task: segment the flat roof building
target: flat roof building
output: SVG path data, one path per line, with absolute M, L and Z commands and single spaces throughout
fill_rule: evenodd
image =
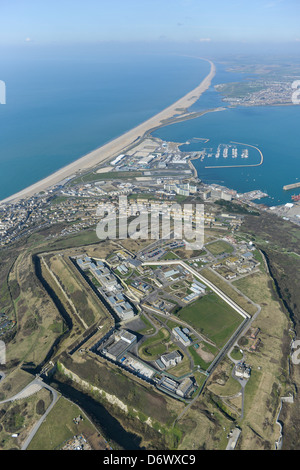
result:
M 180 351 L 175 351 L 165 354 L 163 354 L 160 358 L 161 361 L 164 365 L 166 369 L 167 368 L 175 366 L 180 362 L 182 361 L 182 355 L 178 352 Z
M 125 353 L 137 340 L 136 336 L 129 332 L 125 330 L 119 330 L 114 334 L 113 341 L 107 346 L 100 350 L 104 355 L 114 361 L 118 361 Z
M 180 271 L 172 269 L 164 273 L 165 278 L 168 278 L 173 276 L 180 273 L 178 272 Z
M 130 319 L 134 317 L 134 312 L 131 306 L 128 302 L 124 302 L 120 304 L 117 304 L 114 309 L 114 310 L 118 316 L 121 320 L 126 320 Z
M 189 378 L 186 378 L 181 382 L 176 391 L 177 394 L 182 397 L 186 397 L 192 389 L 194 385 L 193 381 Z

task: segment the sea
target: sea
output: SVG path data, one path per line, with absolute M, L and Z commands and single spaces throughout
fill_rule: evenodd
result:
M 173 103 L 198 85 L 209 72 L 210 66 L 208 62 L 196 58 L 174 55 L 132 53 L 123 50 L 122 54 L 115 52 L 107 53 L 105 47 L 93 48 L 92 53 L 85 48 L 76 51 L 72 49 L 62 50 L 58 48 L 39 48 L 32 45 L 31 49 L 14 50 L 9 54 L 0 49 L 0 79 L 6 83 L 6 104 L 0 104 L 0 200 L 5 198 L 27 187 L 115 138 L 151 117 Z
M 155 132 L 154 135 L 163 139 L 182 143 L 180 149 L 185 152 L 194 152 L 205 151 L 205 157 L 193 161 L 199 177 L 205 183 L 222 185 L 242 193 L 259 190 L 269 195 L 254 202 L 268 206 L 273 206 L 293 202 L 290 196 L 300 194 L 300 188 L 287 191 L 283 190 L 283 185 L 300 182 L 300 105 L 282 106 L 256 106 L 250 107 L 240 106 L 232 107 L 222 100 L 221 94 L 216 91 L 215 84 L 243 81 L 253 78 L 246 74 L 227 72 L 224 64 L 216 63 L 217 71 L 210 87 L 191 108 L 192 111 L 203 111 L 217 109 L 223 109 L 219 111 L 206 113 L 198 118 L 164 127 Z M 258 165 L 261 161 L 261 155 L 257 149 L 263 153 L 263 164 L 252 167 L 246 165 Z M 248 149 L 248 158 L 242 158 L 244 149 Z M 237 148 L 237 157 L 233 158 L 232 153 L 233 148 Z M 224 158 L 224 150 L 227 146 L 228 156 Z M 213 168 L 217 166 L 222 166 L 225 168 Z M 240 167 L 231 168 L 236 165 Z
M 127 131 L 167 107 L 199 84 L 208 73 L 210 67 L 208 62 L 194 57 L 172 54 L 107 53 L 102 48 L 89 54 L 84 49 L 71 53 L 57 49 L 44 52 L 33 48 L 22 53 L 5 54 L 0 65 L 0 79 L 6 82 L 6 104 L 0 106 L 0 200 L 32 184 Z M 222 63 L 216 62 L 217 72 L 211 86 L 190 109 L 196 112 L 224 108 L 217 112 L 209 112 L 197 118 L 163 127 L 153 134 L 163 139 L 182 143 L 181 150 L 188 152 L 205 150 L 206 158 L 193 161 L 200 179 L 207 183 L 220 184 L 240 192 L 246 192 L 259 189 L 269 195 L 259 201 L 270 206 L 291 202 L 291 194 L 299 194 L 300 190 L 284 191 L 282 186 L 300 180 L 300 105 L 289 106 L 229 107 L 214 88 L 215 84 L 246 80 L 250 77 L 240 73 L 228 72 Z M 259 148 L 263 155 L 263 164 L 255 167 L 246 166 L 260 163 L 260 153 L 252 146 Z M 238 154 L 237 158 L 232 159 L 232 148 L 237 148 Z M 223 158 L 223 149 L 228 147 L 228 158 Z M 248 158 L 242 158 L 242 152 L 248 148 Z M 232 164 L 242 166 L 237 168 L 231 168 Z M 213 168 L 217 165 L 226 168 Z M 219 148 L 220 154 L 216 159 Z

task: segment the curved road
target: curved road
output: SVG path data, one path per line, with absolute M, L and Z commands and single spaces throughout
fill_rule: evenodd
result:
M 45 388 L 49 390 L 52 394 L 52 402 L 49 406 L 44 414 L 33 427 L 28 436 L 22 445 L 21 450 L 26 450 L 41 425 L 60 397 L 57 391 L 50 386 L 45 383 L 38 377 L 31 382 L 22 390 L 18 393 L 12 397 L 7 399 L 0 402 L 0 404 L 9 402 L 24 398 L 26 398 L 26 391 L 32 389 L 33 391 L 36 386 L 36 391 L 31 394 L 36 393 L 39 389 Z M 4 375 L 1 371 L 0 374 L 2 380 Z

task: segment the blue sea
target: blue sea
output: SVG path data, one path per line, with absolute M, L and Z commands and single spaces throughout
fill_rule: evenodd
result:
M 232 81 L 245 80 L 243 76 L 226 72 L 221 64 L 217 64 L 217 73 L 210 89 L 204 93 L 192 109 L 197 110 L 211 109 L 224 106 L 226 110 L 215 112 L 210 112 L 198 118 L 183 122 L 159 129 L 154 135 L 163 139 L 183 143 L 181 150 L 187 152 L 206 150 L 206 156 L 203 160 L 199 159 L 193 161 L 200 179 L 207 183 L 214 183 L 223 185 L 242 193 L 258 189 L 268 194 L 266 198 L 260 199 L 260 203 L 270 206 L 292 202 L 291 195 L 300 194 L 300 188 L 289 191 L 282 190 L 284 185 L 300 181 L 300 105 L 286 106 L 244 107 L 240 106 L 233 108 L 227 106 L 213 87 L 217 83 Z M 264 159 L 262 166 L 250 167 L 243 166 L 249 164 L 258 164 L 261 159 L 259 152 L 246 145 L 251 145 L 260 149 L 263 154 Z M 249 157 L 245 159 L 240 158 L 244 148 L 249 150 Z M 244 165 L 240 168 L 212 168 L 217 166 Z M 238 158 L 232 159 L 232 147 L 238 148 Z M 228 158 L 223 158 L 223 150 L 227 145 L 229 149 Z M 220 150 L 220 157 L 216 158 L 218 146 Z M 197 140 L 206 138 L 208 142 Z M 244 145 L 237 145 L 232 142 L 237 142 Z
M 132 53 L 128 51 L 108 53 L 104 48 L 61 50 L 57 48 L 33 48 L 9 52 L 1 50 L 0 79 L 5 81 L 7 90 L 7 105 L 0 105 L 0 200 L 32 184 L 94 149 L 113 139 L 159 112 L 198 85 L 209 72 L 209 62 L 187 56 Z M 193 161 L 200 177 L 204 182 L 221 184 L 242 192 L 259 189 L 268 193 L 270 197 L 260 200 L 264 204 L 273 205 L 290 202 L 292 194 L 298 194 L 297 190 L 286 192 L 281 189 L 283 185 L 295 182 L 300 178 L 300 106 L 259 107 L 247 108 L 241 107 L 231 108 L 226 105 L 214 88 L 215 84 L 248 79 L 245 75 L 229 72 L 221 63 L 217 63 L 217 73 L 210 87 L 192 107 L 193 112 L 224 106 L 224 111 L 208 113 L 198 118 L 162 128 L 154 134 L 166 140 L 183 142 L 182 150 L 190 152 L 205 148 L 213 157 Z M 264 155 L 263 165 L 251 168 L 204 168 L 208 166 L 236 164 L 256 164 L 260 158 L 258 152 L 250 147 L 247 161 L 240 158 L 214 158 L 218 146 L 232 145 L 232 141 L 258 146 Z M 207 143 L 193 141 L 193 137 L 210 139 Z M 246 146 L 238 146 L 239 153 Z
M 157 113 L 174 102 L 199 84 L 211 69 L 208 62 L 194 58 L 172 55 L 128 53 L 107 52 L 104 47 L 90 51 L 85 48 L 77 50 L 42 49 L 33 47 L 31 49 L 15 50 L 10 53 L 1 49 L 0 79 L 6 82 L 6 104 L 0 106 L 0 200 L 7 197 L 52 173 L 62 167 L 129 130 Z

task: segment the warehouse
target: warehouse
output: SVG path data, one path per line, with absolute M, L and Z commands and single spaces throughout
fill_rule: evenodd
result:
M 100 349 L 100 352 L 110 359 L 116 362 L 120 359 L 131 346 L 136 343 L 137 339 L 135 335 L 132 334 L 125 330 L 121 330 L 115 333 L 113 337 L 109 339 L 103 349 Z
M 179 327 L 177 327 L 172 329 L 172 332 L 176 339 L 180 341 L 184 346 L 188 346 L 191 344 L 191 340 L 189 339 L 187 335 L 185 335 Z
M 182 361 L 182 355 L 178 352 L 180 351 L 175 351 L 165 354 L 163 354 L 160 358 L 161 361 L 164 365 L 166 369 L 167 368 L 175 366 L 180 362 Z

